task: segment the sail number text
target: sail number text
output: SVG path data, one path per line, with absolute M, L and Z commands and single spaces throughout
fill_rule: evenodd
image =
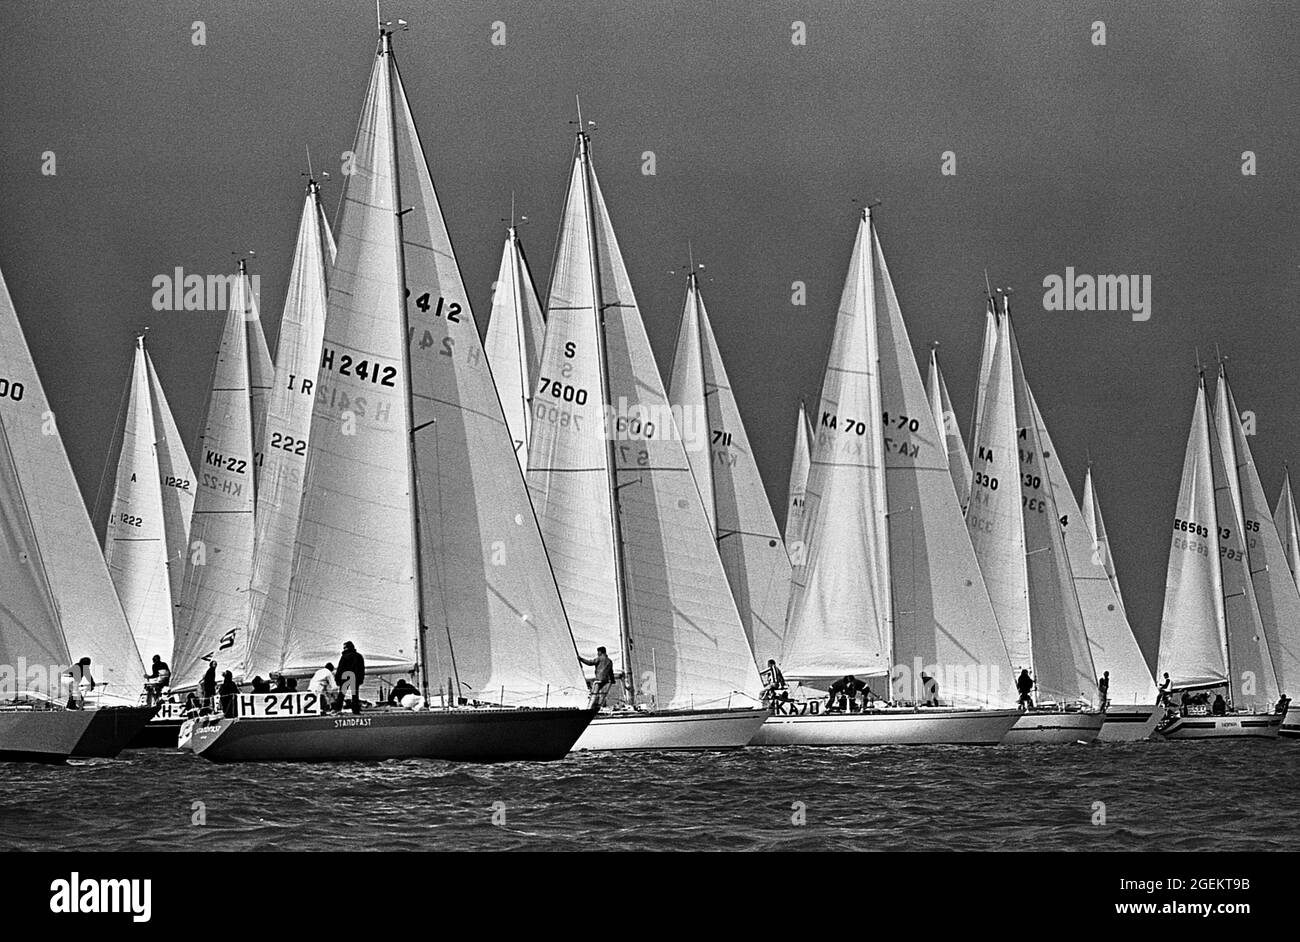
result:
M 336 351 L 328 347 L 322 347 L 322 355 L 321 368 L 336 373 L 341 376 L 353 376 L 365 382 L 387 387 L 396 387 L 397 366 L 387 366 L 365 359 L 358 360 L 347 354 L 336 355 Z
M 9 399 L 13 401 L 21 401 L 24 394 L 24 384 L 20 382 L 13 382 L 4 378 L 0 378 L 0 399 Z

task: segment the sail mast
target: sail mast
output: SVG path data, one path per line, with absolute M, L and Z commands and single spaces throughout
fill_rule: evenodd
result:
M 623 648 L 624 684 L 635 704 L 636 689 L 631 630 L 628 616 L 630 605 L 627 596 L 627 579 L 620 513 L 616 468 L 617 454 L 614 438 L 607 421 L 604 434 L 606 446 L 606 471 L 610 501 L 615 574 L 618 585 L 617 602 L 621 644 Z M 587 218 L 587 240 L 590 256 L 593 297 L 597 323 L 596 336 L 599 353 L 598 361 L 601 403 L 607 419 L 610 407 L 610 371 L 606 341 L 605 306 L 602 295 L 598 248 L 594 230 L 596 215 L 592 199 L 591 168 L 588 136 L 583 128 L 579 103 L 579 127 L 577 135 L 577 145 L 583 171 L 582 176 L 584 204 Z
M 391 32 L 380 27 L 380 56 L 386 56 L 389 79 L 387 83 L 389 138 L 393 143 L 389 150 L 393 184 L 397 271 L 402 344 L 403 396 L 408 484 L 412 492 L 409 520 L 413 554 L 413 592 L 416 617 L 416 653 L 423 695 L 427 703 L 430 696 L 427 656 L 420 518 L 420 500 L 414 492 L 416 485 L 416 459 L 414 447 L 413 390 L 410 352 L 411 334 L 407 304 L 408 295 L 402 217 L 405 211 L 401 205 L 401 186 L 396 142 L 397 136 L 393 74 L 396 68 L 391 45 Z
M 1219 640 L 1224 659 L 1229 707 L 1233 706 L 1233 676 L 1231 650 L 1228 641 L 1229 634 L 1227 622 L 1228 597 L 1227 590 L 1227 580 L 1220 578 L 1219 590 L 1224 616 L 1219 622 Z M 1212 455 L 1214 447 L 1213 443 L 1216 433 L 1209 414 L 1208 395 L 1205 381 L 1204 368 L 1200 365 L 1198 356 L 1198 375 L 1201 394 L 1200 400 Z M 1220 540 L 1221 528 L 1218 511 L 1218 500 L 1210 501 L 1210 509 L 1213 516 L 1213 546 L 1217 547 Z M 1213 475 L 1213 463 L 1211 459 L 1211 472 Z M 1220 454 L 1222 460 L 1222 451 L 1220 447 Z

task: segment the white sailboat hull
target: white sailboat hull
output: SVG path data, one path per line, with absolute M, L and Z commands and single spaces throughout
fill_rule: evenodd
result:
M 1300 706 L 1290 706 L 1284 718 L 1280 728 L 1279 735 L 1284 738 L 1296 739 L 1300 739 Z
M 1021 714 L 1002 743 L 1009 745 L 1036 744 L 1068 744 L 1094 741 L 1099 737 L 1106 717 L 1101 712 L 1028 712 Z
M 1175 740 L 1253 738 L 1273 739 L 1278 738 L 1284 716 L 1274 713 L 1255 714 L 1236 714 L 1224 716 L 1202 715 L 1178 716 L 1166 727 L 1158 731 L 1164 738 Z
M 1098 738 L 1099 741 L 1113 742 L 1126 741 L 1141 741 L 1151 738 L 1162 717 L 1162 711 L 1153 704 L 1110 704 L 1105 714 L 1105 719 Z
M 598 714 L 578 739 L 572 751 L 695 750 L 728 749 L 742 748 L 751 742 L 769 714 L 766 708 L 750 709 L 686 710 L 647 712 L 624 711 Z
M 907 708 L 845 714 L 769 715 L 750 745 L 757 746 L 863 746 L 952 744 L 993 745 L 1000 743 L 1020 717 L 1018 710 L 963 710 L 936 708 L 926 709 Z

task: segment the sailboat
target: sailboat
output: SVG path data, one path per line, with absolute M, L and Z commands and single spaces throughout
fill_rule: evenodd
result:
M 1218 428 L 1210 421 L 1204 372 L 1200 371 L 1180 486 L 1174 516 L 1156 673 L 1169 678 L 1172 691 L 1187 692 L 1225 688 L 1230 701 L 1229 713 L 1217 717 L 1208 711 L 1172 710 L 1157 730 L 1168 739 L 1276 738 L 1283 717 L 1270 712 L 1269 686 L 1276 688 L 1247 561 L 1228 469 L 1236 464 L 1225 459 L 1225 443 Z M 1235 691 L 1237 677 L 1244 681 L 1241 691 Z
M 1250 576 L 1258 604 L 1269 656 L 1280 692 L 1290 700 L 1290 695 L 1300 688 L 1300 592 L 1286 562 L 1287 552 L 1272 521 L 1263 486 L 1250 449 L 1227 375 L 1226 361 L 1221 361 L 1215 404 L 1216 428 L 1228 430 L 1223 441 L 1230 442 L 1237 463 L 1227 471 L 1230 477 L 1235 473 L 1238 484 L 1239 506 Z M 1279 734 L 1290 738 L 1300 735 L 1300 708 L 1292 704 L 1285 712 Z
M 115 757 L 149 720 L 157 708 L 139 705 L 144 668 L 97 540 L 5 282 L 0 273 L 0 542 L 0 575 L 5 595 L 0 617 L 0 717 L 0 761 L 62 762 L 70 757 Z M 66 709 L 62 673 L 86 656 L 96 686 L 86 692 L 85 709 Z
M 758 672 L 707 513 L 652 351 L 591 160 L 589 137 L 580 123 L 547 304 L 547 328 L 535 395 L 527 477 L 547 548 L 579 649 L 590 659 L 603 646 L 623 679 L 614 703 L 595 718 L 574 748 L 600 750 L 742 748 L 765 719 Z
M 1044 453 L 1055 453 L 1044 437 L 1039 416 L 1025 377 L 1006 302 L 996 325 L 996 345 L 983 398 L 974 455 L 971 499 L 967 513 L 967 522 L 1015 673 L 1027 670 L 1038 690 L 1037 707 L 1024 713 L 1004 742 L 1009 744 L 1089 741 L 1097 739 L 1104 721 L 1103 713 L 1086 708 L 1097 692 L 1092 660 L 1057 502 L 1052 469 Z
M 945 436 L 931 409 L 868 207 L 862 212 L 840 304 L 819 406 L 804 508 L 805 561 L 795 566 L 783 657 L 785 677 L 813 686 L 844 676 L 881 679 L 890 686 L 887 706 L 823 713 L 821 700 L 811 699 L 768 717 L 754 745 L 998 744 L 1017 721 L 1007 652 L 965 527 L 950 473 Z
M 1295 500 L 1290 481 L 1288 468 L 1284 473 L 1284 480 L 1274 514 L 1274 522 L 1293 578 L 1300 588 L 1300 519 L 1297 515 Z M 1300 738 L 1300 706 L 1293 704 L 1289 708 L 1281 726 L 1280 735 L 1286 738 Z
M 494 286 L 490 316 L 484 345 L 521 469 L 527 471 L 529 433 L 532 421 L 532 405 L 545 328 L 543 313 L 516 227 L 512 222 L 507 233 L 498 275 Z
M 796 429 L 791 468 L 788 484 L 787 511 L 785 520 L 784 539 L 789 557 L 794 565 L 799 565 L 804 556 L 803 550 L 802 525 L 805 494 L 810 466 L 810 439 L 814 438 L 804 404 L 801 400 L 796 424 Z
M 715 533 L 718 549 L 754 658 L 761 664 L 780 655 L 790 586 L 791 564 L 762 482 L 752 448 L 716 342 L 695 271 L 687 277 L 687 291 L 671 375 L 669 397 L 673 409 L 681 412 L 683 429 L 692 429 L 696 434 L 687 444 L 687 454 L 709 522 Z
M 1085 475 L 1082 506 L 1073 505 L 1073 493 L 1058 492 L 1058 509 L 1063 509 L 1063 518 L 1072 569 L 1095 665 L 1110 674 L 1109 703 L 1099 739 L 1103 741 L 1136 741 L 1150 738 L 1163 715 L 1157 704 L 1157 691 L 1152 675 L 1127 618 L 1089 463 Z M 1080 514 L 1083 519 L 1087 543 L 1076 523 Z M 1054 469 L 1059 462 L 1053 448 L 1051 459 Z M 1063 468 L 1059 478 L 1065 481 Z M 1058 475 L 1053 471 L 1053 485 Z
M 248 658 L 245 675 L 268 677 L 283 661 L 290 602 L 290 585 L 311 440 L 313 408 L 319 391 L 318 376 L 326 320 L 328 273 L 337 250 L 320 206 L 320 185 L 310 177 L 300 219 L 278 342 L 274 379 L 267 403 L 265 432 L 268 444 L 262 465 L 255 510 L 256 546 L 250 583 Z
M 929 401 L 938 428 L 943 429 L 948 455 L 950 471 L 963 513 L 969 502 L 971 483 L 971 463 L 957 423 L 947 387 L 940 370 L 937 358 L 937 343 L 931 347 L 927 385 Z
M 213 761 L 427 758 L 474 761 L 560 758 L 568 752 L 593 715 L 563 610 L 393 54 L 390 31 L 382 28 L 355 145 L 355 172 L 346 179 L 337 258 L 328 275 L 328 299 L 279 670 L 292 676 L 312 673 L 350 638 L 367 660 L 366 684 L 380 683 L 370 698 L 383 699 L 384 685 L 396 675 L 411 674 L 423 693 L 414 709 L 380 707 L 346 715 L 241 716 L 200 719 L 191 733 L 194 752 Z
M 139 651 L 147 661 L 155 654 L 170 664 L 173 658 L 176 613 L 187 554 L 189 529 L 196 488 L 194 473 L 141 333 L 136 339 L 110 516 L 105 531 L 104 556 Z M 175 746 L 182 717 L 176 705 L 166 702 L 129 747 Z

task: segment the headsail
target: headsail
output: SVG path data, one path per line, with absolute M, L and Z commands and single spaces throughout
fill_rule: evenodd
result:
M 1205 687 L 1225 684 L 1229 680 L 1223 584 L 1217 538 L 1218 524 L 1204 376 L 1199 380 L 1174 517 L 1158 654 L 1157 677 L 1169 674 L 1174 689 Z
M 1281 492 L 1274 513 L 1274 522 L 1285 551 L 1288 566 L 1295 580 L 1300 584 L 1300 521 L 1290 480 L 1288 467 L 1285 473 Z
M 512 225 L 508 230 L 498 274 L 493 290 L 491 310 L 484 345 L 507 424 L 510 430 L 521 469 L 526 471 L 529 433 L 532 420 L 532 404 L 545 327 L 540 301 L 524 256 L 516 228 Z
M 1040 416 L 1040 428 L 1045 449 L 1049 452 L 1048 463 L 1081 608 L 1096 672 L 1110 672 L 1109 699 L 1116 703 L 1154 703 L 1156 696 L 1156 687 L 1146 660 L 1138 644 L 1122 605 L 1106 532 L 1094 491 L 1090 466 L 1085 475 L 1083 509 L 1076 506 L 1058 456 Z
M 692 471 L 679 435 L 593 168 L 586 134 L 579 133 L 547 307 L 548 322 L 535 404 L 527 477 L 578 646 L 588 654 L 597 645 L 605 645 L 618 666 L 629 673 L 636 699 L 671 708 L 730 703 L 737 692 L 753 696 L 759 691 L 758 674 Z
M 1103 517 L 1096 494 L 1090 464 L 1086 467 L 1082 499 L 1081 512 L 1090 537 L 1093 541 L 1095 557 L 1100 560 L 1112 588 L 1118 608 L 1121 613 L 1125 612 L 1122 595 Z
M 801 400 L 799 408 L 790 475 L 788 485 L 787 511 L 784 536 L 787 550 L 793 564 L 798 565 L 804 560 L 803 524 L 804 501 L 810 466 L 810 426 L 805 406 Z
M 239 679 L 245 671 L 248 649 L 249 582 L 254 551 L 254 459 L 246 325 L 247 310 L 243 294 L 237 293 L 228 313 L 218 353 L 199 450 L 200 460 L 199 485 L 191 521 L 191 548 L 186 563 L 172 670 L 177 686 L 196 686 L 211 659 L 216 659 L 221 671 L 229 670 Z
M 1220 395 L 1216 400 L 1210 438 L 1215 490 L 1227 636 L 1227 649 L 1231 683 L 1229 700 L 1238 707 L 1271 709 L 1279 695 L 1277 683 L 1248 559 L 1235 451 L 1231 428 L 1234 419 L 1227 414 L 1227 397 Z
M 156 654 L 170 660 L 174 641 L 173 608 L 163 505 L 163 484 L 155 443 L 155 425 L 143 336 L 136 339 L 126 414 L 110 515 L 105 529 L 104 556 L 139 650 L 146 659 Z
M 1271 694 L 1275 698 L 1288 689 L 1300 689 L 1300 594 L 1285 562 L 1285 552 L 1271 519 L 1266 497 L 1240 420 L 1240 416 L 1224 368 L 1221 364 L 1216 397 L 1216 417 L 1227 425 L 1236 460 L 1234 469 L 1241 497 L 1241 512 L 1247 563 L 1262 623 L 1268 658 L 1276 681 L 1277 693 Z M 1239 677 L 1242 668 L 1235 657 L 1233 662 Z
M 765 492 L 753 452 L 714 335 L 695 274 L 688 278 L 687 298 L 671 378 L 670 398 L 674 409 L 679 409 L 688 457 L 706 509 L 715 528 L 719 553 L 755 658 L 762 662 L 780 656 L 790 588 L 791 564 Z M 687 335 L 694 332 L 694 343 Z
M 991 295 L 987 303 L 979 372 L 976 393 L 976 402 L 972 417 L 971 430 L 972 465 L 975 457 L 974 452 L 980 439 L 986 399 L 986 392 L 988 388 L 998 341 L 998 317 Z
M 894 694 L 904 699 L 922 699 L 921 671 L 937 679 L 941 698 L 960 706 L 1002 706 L 1015 702 L 1006 647 L 966 528 L 951 477 L 950 453 L 939 418 L 932 413 L 881 246 L 873 227 L 873 278 L 879 347 L 879 372 L 889 524 L 893 617 L 893 657 L 898 676 Z M 908 689 L 901 668 L 911 673 L 912 685 Z
M 892 604 L 890 595 L 881 398 L 880 393 L 876 294 L 870 218 L 863 210 L 841 298 L 818 411 L 804 509 L 805 560 L 794 568 L 783 660 L 787 677 L 814 679 L 854 675 L 884 675 L 890 671 L 892 656 Z
M 937 348 L 931 348 L 927 388 L 930 406 L 937 427 L 944 435 L 950 474 L 963 512 L 969 502 L 971 483 L 971 463 L 957 422 L 948 391 L 937 361 Z
M 149 353 L 145 348 L 144 357 L 151 395 L 155 450 L 160 478 L 173 630 L 178 623 L 187 559 L 192 549 L 189 539 L 193 508 L 199 483 Z M 167 648 L 167 657 L 174 657 L 174 629 L 173 644 Z
M 316 182 L 309 184 L 299 223 L 293 263 L 279 333 L 274 383 L 267 401 L 265 433 L 267 441 L 256 498 L 256 552 L 250 590 L 250 672 L 264 676 L 282 666 L 294 550 L 301 508 L 326 313 L 328 250 Z
M 1020 455 L 1020 487 L 1029 591 L 1034 677 L 1041 696 L 1095 703 L 1097 690 L 1095 670 L 1062 524 L 1067 515 L 1058 505 L 1055 496 L 1059 490 L 1072 506 L 1073 500 L 1062 471 L 1057 485 L 1047 456 L 1052 452 L 1039 430 L 1041 418 L 1027 382 L 1009 314 L 1004 312 L 1001 329 L 1010 338 Z
M 90 657 L 101 703 L 137 704 L 143 676 L 143 665 L 101 551 L 28 348 L 8 288 L 0 274 L 0 453 L 0 488 L 3 498 L 0 514 L 5 554 L 2 562 L 6 604 L 0 612 L 0 640 L 6 664 L 18 665 L 23 657 L 30 666 L 60 667 L 72 659 Z M 40 691 L 56 697 L 57 691 Z

